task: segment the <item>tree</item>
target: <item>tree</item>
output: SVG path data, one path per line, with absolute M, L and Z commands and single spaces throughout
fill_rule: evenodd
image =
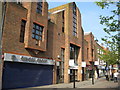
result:
M 103 49 L 101 50 L 103 53 L 99 55 L 99 57 L 100 59 L 105 61 L 109 67 L 109 65 L 112 65 L 117 64 L 117 61 L 115 60 L 118 60 L 118 54 L 116 53 L 117 52 L 113 50 L 111 51 L 107 49 Z
M 105 45 L 110 49 L 106 51 L 107 50 L 101 50 L 105 53 L 100 55 L 101 60 L 103 60 L 107 62 L 107 63 L 112 65 L 117 63 L 118 64 L 120 63 L 119 59 L 120 61 L 120 19 L 119 21 L 120 17 L 120 0 L 117 0 L 117 2 L 114 2 L 114 0 L 101 0 L 100 2 L 96 2 L 97 5 L 99 6 L 103 9 L 107 8 L 108 10 L 110 6 L 115 6 L 115 9 L 114 7 L 112 11 L 111 9 L 112 15 L 108 16 L 104 16 L 100 15 L 100 24 L 104 25 L 105 27 L 103 29 L 108 35 L 102 38 L 102 41 L 103 39 Z

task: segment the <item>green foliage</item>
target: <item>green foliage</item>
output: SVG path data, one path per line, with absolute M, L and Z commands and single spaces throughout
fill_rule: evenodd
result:
M 100 59 L 105 61 L 105 63 L 106 61 L 108 65 L 113 65 L 118 63 L 118 52 L 111 50 L 113 51 L 108 50 L 104 50 L 102 48 L 101 50 L 103 53 L 99 55 L 99 57 Z
M 101 0 L 101 2 L 96 2 L 97 5 L 103 9 L 105 9 L 105 8 L 109 9 L 110 6 L 114 6 L 116 7 L 112 9 L 114 10 L 111 10 L 112 15 L 108 16 L 104 16 L 100 15 L 100 21 L 101 19 L 100 24 L 101 24 L 105 26 L 103 29 L 103 30 L 109 35 L 104 37 L 101 39 L 105 42 L 104 43 L 109 49 L 108 51 L 102 50 L 105 54 L 101 54 L 100 56 L 101 60 L 103 60 L 107 62 L 107 63 L 112 65 L 118 63 L 120 63 L 119 61 L 118 61 L 120 57 L 119 55 L 120 49 L 120 44 L 119 46 L 120 42 L 120 36 L 119 38 L 120 34 L 119 36 L 120 33 L 118 33 L 120 30 L 120 20 L 118 20 L 120 16 L 120 0 L 117 1 L 119 2 L 114 2 L 114 0 Z

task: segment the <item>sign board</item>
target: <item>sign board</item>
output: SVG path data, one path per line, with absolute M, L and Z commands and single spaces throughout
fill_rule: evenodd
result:
M 57 64 L 55 65 L 60 66 L 60 63 L 58 62 L 55 63 Z
M 69 62 L 69 66 L 74 66 L 74 59 L 70 59 Z
M 99 65 L 99 62 L 97 61 L 95 61 L 94 65 Z
M 68 74 L 70 74 L 70 69 L 68 69 Z
M 4 55 L 4 61 L 8 61 L 17 62 L 29 63 L 38 64 L 53 65 L 55 65 L 55 60 L 48 59 L 42 58 L 33 57 L 29 56 L 18 55 L 14 54 L 6 53 Z
M 86 62 L 82 62 L 82 67 L 86 67 Z
M 100 66 L 99 64 L 98 69 L 105 69 L 105 66 Z
M 78 69 L 78 66 L 70 66 L 70 69 Z
M 81 69 L 81 74 L 83 74 L 83 71 Z

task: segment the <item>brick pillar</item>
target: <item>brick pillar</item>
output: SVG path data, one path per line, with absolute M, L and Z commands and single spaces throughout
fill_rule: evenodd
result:
M 69 64 L 69 60 L 70 56 L 69 58 L 70 54 L 70 49 L 69 51 L 70 44 L 68 43 L 66 43 L 65 53 L 65 57 L 64 68 L 64 83 L 69 83 L 69 77 L 68 72 Z
M 55 64 L 53 67 L 53 84 L 56 84 L 57 76 L 57 70 L 56 61 Z
M 81 81 L 82 79 L 82 72 L 81 74 L 82 66 L 81 67 L 82 59 L 82 48 L 80 48 L 78 58 L 78 77 L 77 75 L 78 81 Z

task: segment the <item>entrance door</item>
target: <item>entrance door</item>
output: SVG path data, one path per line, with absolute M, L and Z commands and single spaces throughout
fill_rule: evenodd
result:
M 64 68 L 61 67 L 63 66 L 62 63 L 61 61 L 59 66 L 57 66 L 57 83 L 64 83 Z
M 74 78 L 73 77 L 74 69 L 70 69 L 70 82 L 73 82 Z M 77 72 L 78 70 L 76 68 L 75 73 L 75 80 L 77 80 Z

